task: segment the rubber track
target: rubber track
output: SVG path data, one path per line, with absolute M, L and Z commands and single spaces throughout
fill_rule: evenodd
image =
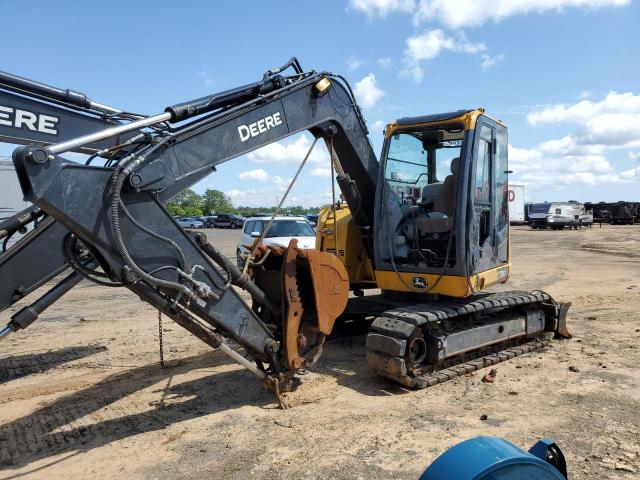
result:
M 421 389 L 433 386 L 473 372 L 514 358 L 527 353 L 542 349 L 548 345 L 549 341 L 543 338 L 536 338 L 526 343 L 483 356 L 467 362 L 447 367 L 437 371 L 415 376 L 411 376 L 407 375 L 394 377 L 387 372 L 374 369 L 376 373 L 411 388 Z
M 470 360 L 471 352 L 461 355 L 465 363 L 455 363 L 457 358 L 459 362 L 461 357 L 454 357 L 445 361 L 440 370 L 421 373 L 419 368 L 404 374 L 397 372 L 391 372 L 377 368 L 382 357 L 391 361 L 398 360 L 392 356 L 379 351 L 370 351 L 377 357 L 377 362 L 369 360 L 370 367 L 378 374 L 411 388 L 426 388 L 501 362 L 509 360 L 521 355 L 543 348 L 549 344 L 550 336 L 544 333 L 537 337 L 524 340 L 518 339 L 491 347 L 487 347 L 475 353 L 476 357 Z M 450 299 L 431 304 L 419 304 L 388 310 L 378 316 L 398 320 L 418 326 L 422 326 L 469 314 L 488 310 L 516 308 L 520 306 L 553 301 L 549 295 L 540 291 L 530 292 L 511 291 L 492 294 L 476 295 L 472 301 L 461 299 Z M 384 332 L 373 327 L 373 333 L 383 334 L 393 338 L 406 338 L 405 333 L 398 329 L 398 335 L 390 335 L 388 330 Z
M 549 295 L 541 291 L 528 292 L 520 291 L 510 291 L 491 294 L 480 294 L 473 296 L 474 300 L 462 299 L 449 299 L 430 304 L 418 304 L 387 310 L 378 316 L 393 318 L 407 321 L 415 325 L 423 325 L 429 322 L 436 322 L 485 310 L 515 307 L 529 304 L 553 301 Z

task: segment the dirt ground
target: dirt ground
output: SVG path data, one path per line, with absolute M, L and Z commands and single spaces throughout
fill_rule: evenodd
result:
M 531 231 L 522 226 L 512 229 L 513 273 L 508 289 L 543 289 L 559 300 L 573 302 L 568 321 L 574 339 L 554 342 L 549 348 L 498 365 L 495 383 L 481 383 L 484 370 L 423 391 L 407 391 L 373 375 L 366 367 L 363 335 L 333 337 L 316 369 L 301 376 L 302 385 L 290 396 L 295 408 L 278 410 L 271 394 L 263 390 L 251 374 L 208 347 L 165 318 L 163 332 L 168 369 L 158 367 L 158 313 L 124 289 L 105 289 L 84 282 L 48 311 L 29 330 L 15 334 L 0 344 L 0 479 L 18 478 L 273 479 L 357 478 L 414 479 L 444 450 L 464 439 L 478 435 L 501 436 L 524 448 L 544 436 L 555 439 L 566 454 L 572 479 L 633 479 L 640 473 L 640 226 L 595 227 L 591 231 Z M 212 240 L 233 256 L 237 231 L 207 231 Z

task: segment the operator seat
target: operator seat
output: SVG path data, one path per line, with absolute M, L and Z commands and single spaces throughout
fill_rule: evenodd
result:
M 459 167 L 459 156 L 451 160 L 451 174 L 445 178 L 440 192 L 433 203 L 433 211 L 429 212 L 424 216 L 416 218 L 416 225 L 421 234 L 441 233 L 449 231 L 453 226 L 452 218 L 455 212 L 456 204 Z
M 428 205 L 432 205 L 435 201 L 437 197 L 441 194 L 445 182 L 441 181 L 439 182 L 429 183 L 423 187 L 420 201 L 417 205 L 423 206 Z

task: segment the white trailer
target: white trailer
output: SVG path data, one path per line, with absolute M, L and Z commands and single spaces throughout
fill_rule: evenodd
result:
M 550 202 L 530 204 L 529 209 L 529 223 L 532 229 L 544 229 L 548 228 L 556 230 L 561 230 L 567 227 L 576 229 L 585 226 L 591 226 L 593 222 L 593 218 L 592 214 L 586 212 L 583 204 L 575 201 L 567 202 Z
M 509 216 L 510 224 L 514 225 L 517 224 L 523 224 L 526 222 L 525 215 L 524 189 L 524 185 L 518 184 L 511 184 L 510 182 L 509 187 L 508 194 Z

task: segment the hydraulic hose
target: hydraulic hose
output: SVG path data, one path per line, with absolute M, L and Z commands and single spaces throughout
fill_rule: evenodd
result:
M 124 243 L 120 226 L 120 217 L 119 212 L 121 201 L 121 191 L 125 180 L 137 165 L 144 161 L 144 157 L 139 156 L 136 160 L 130 162 L 123 169 L 117 168 L 114 172 L 112 177 L 110 223 L 111 231 L 114 238 L 114 244 L 118 252 L 122 257 L 128 267 L 141 279 L 156 287 L 161 287 L 176 290 L 186 295 L 193 300 L 199 299 L 199 296 L 190 288 L 180 283 L 159 278 L 149 274 L 140 268 L 131 257 Z
M 266 295 L 249 277 L 246 273 L 244 273 L 235 265 L 218 249 L 207 241 L 207 236 L 203 233 L 197 233 L 195 238 L 197 243 L 204 252 L 217 263 L 223 267 L 231 276 L 232 284 L 237 286 L 247 291 L 256 301 L 269 310 L 273 312 L 275 308 L 271 302 L 267 299 Z

